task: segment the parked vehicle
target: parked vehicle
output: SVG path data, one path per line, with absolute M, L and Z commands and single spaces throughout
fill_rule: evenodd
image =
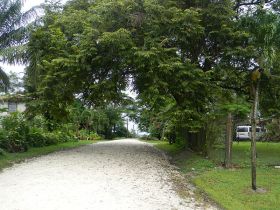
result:
M 247 125 L 245 126 L 237 126 L 236 131 L 236 140 L 250 140 L 252 136 L 252 130 L 251 126 L 247 126 Z M 262 128 L 261 127 L 257 127 L 256 130 L 256 134 L 258 140 L 261 136 L 262 136 L 264 132 Z

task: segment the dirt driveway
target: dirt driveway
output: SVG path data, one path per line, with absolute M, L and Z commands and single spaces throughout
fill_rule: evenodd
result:
M 205 209 L 192 198 L 185 199 L 181 199 L 173 189 L 171 178 L 172 169 L 163 154 L 148 144 L 133 139 L 104 142 L 85 146 L 76 149 L 58 152 L 45 156 L 33 159 L 4 170 L 0 175 L 0 210 L 84 210 L 117 209 L 121 210 L 128 209 L 161 209 Z

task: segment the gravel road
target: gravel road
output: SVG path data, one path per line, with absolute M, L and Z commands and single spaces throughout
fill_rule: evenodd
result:
M 153 147 L 149 144 L 132 139 L 103 142 L 74 149 L 58 152 L 45 156 L 29 160 L 25 162 L 6 169 L 0 173 L 0 210 L 85 210 L 116 209 L 120 210 L 131 209 L 143 210 L 154 209 L 175 209 L 206 209 L 205 204 L 198 203 L 192 196 L 183 199 L 176 193 L 172 179 L 172 175 L 174 170 L 165 157 L 163 153 Z

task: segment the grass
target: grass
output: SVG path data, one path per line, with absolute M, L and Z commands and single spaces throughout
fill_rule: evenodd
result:
M 167 152 L 168 153 L 173 156 L 177 154 L 183 150 L 184 150 L 184 146 L 175 144 L 171 144 L 171 146 L 168 142 L 164 141 L 160 141 L 162 142 L 156 144 L 156 147 Z
M 0 170 L 1 170 L 14 164 L 25 160 L 31 158 L 40 156 L 48 154 L 57 151 L 69 149 L 74 148 L 85 145 L 94 143 L 97 141 L 91 141 L 81 140 L 83 141 L 72 142 L 68 142 L 44 147 L 36 148 L 29 148 L 28 152 L 18 153 L 5 153 L 2 155 L 0 155 Z
M 258 162 L 257 175 L 257 186 L 264 191 L 258 192 L 251 191 L 250 162 L 250 142 L 234 142 L 233 147 L 233 161 L 235 168 L 227 170 L 221 167 L 221 162 L 223 162 L 224 154 L 224 150 L 220 148 L 217 148 L 211 152 L 209 158 L 204 158 L 189 151 L 183 151 L 174 145 L 170 145 L 161 142 L 155 145 L 156 147 L 165 151 L 172 156 L 175 163 L 180 169 L 183 174 L 188 175 L 192 175 L 192 180 L 199 190 L 205 193 L 220 206 L 224 209 L 235 210 L 266 210 L 279 209 L 280 203 L 280 169 L 274 169 L 273 165 L 280 165 L 280 144 L 267 142 L 258 142 L 257 145 Z
M 215 201 L 222 207 L 225 209 L 244 210 L 266 210 L 279 209 L 280 201 L 280 177 L 279 170 L 275 169 L 262 169 L 257 170 L 257 183 L 259 187 L 263 188 L 267 191 L 263 193 L 257 193 L 251 190 L 250 187 L 251 180 L 250 175 L 250 169 L 227 170 L 223 169 L 215 169 L 206 172 L 194 178 L 194 183 L 202 190 L 207 193 L 209 197 Z
M 257 142 L 257 163 L 259 167 L 265 167 L 271 165 L 280 165 L 280 144 L 278 143 L 264 142 Z M 243 168 L 246 167 L 250 167 L 250 142 L 234 142 L 233 145 L 233 163 L 238 166 Z M 216 148 L 215 150 L 210 153 L 210 155 L 211 159 L 215 161 L 216 163 L 221 162 L 223 161 L 224 157 L 224 150 L 220 148 Z

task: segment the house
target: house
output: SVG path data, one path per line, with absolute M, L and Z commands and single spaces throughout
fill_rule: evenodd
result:
M 9 113 L 16 112 L 24 112 L 26 109 L 26 103 L 25 105 L 26 98 L 25 96 L 20 94 L 15 94 L 17 95 L 4 95 L 0 96 L 0 116 L 5 116 L 9 114 Z

